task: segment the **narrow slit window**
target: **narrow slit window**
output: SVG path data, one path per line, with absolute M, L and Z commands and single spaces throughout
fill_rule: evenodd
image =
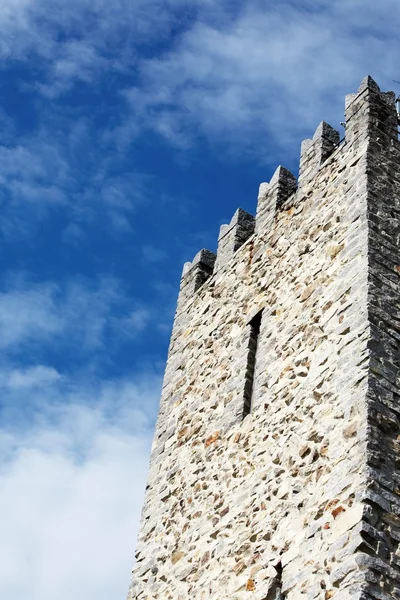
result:
M 282 574 L 283 570 L 281 561 L 275 565 L 276 576 L 271 585 L 265 600 L 284 600 L 285 596 L 282 593 Z
M 249 414 L 250 414 L 252 407 L 252 401 L 257 353 L 258 342 L 262 318 L 262 311 L 261 311 L 255 315 L 249 323 L 249 336 L 246 371 L 245 378 L 244 395 L 243 418 Z

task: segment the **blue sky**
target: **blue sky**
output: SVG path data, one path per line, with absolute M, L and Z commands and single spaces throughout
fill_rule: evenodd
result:
M 126 597 L 158 397 L 182 265 L 204 246 L 215 250 L 219 226 L 229 220 L 238 206 L 254 213 L 259 182 L 267 181 L 279 163 L 297 172 L 301 139 L 311 136 L 322 118 L 338 128 L 343 118 L 344 94 L 355 91 L 364 75 L 371 74 L 384 89 L 397 89 L 392 79 L 400 79 L 399 52 L 400 3 L 396 0 L 281 1 L 138 0 L 3 0 L 0 7 L 0 254 L 3 266 L 0 276 L 0 512 L 4 519 L 0 541 L 0 597 L 9 599 L 107 600 Z

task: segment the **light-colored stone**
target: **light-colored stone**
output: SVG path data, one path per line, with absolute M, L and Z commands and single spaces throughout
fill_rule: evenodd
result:
M 362 600 L 400 598 L 400 351 L 400 153 L 394 97 L 381 93 L 374 82 L 367 78 L 358 92 L 346 99 L 346 141 L 337 147 L 337 133 L 324 123 L 302 148 L 301 185 L 296 192 L 293 174 L 280 166 L 269 184 L 261 186 L 255 233 L 248 238 L 249 229 L 237 227 L 242 222 L 253 226 L 251 217 L 241 213 L 222 231 L 216 269 L 214 255 L 204 250 L 185 268 L 167 363 L 129 600 L 279 600 L 315 599 Z

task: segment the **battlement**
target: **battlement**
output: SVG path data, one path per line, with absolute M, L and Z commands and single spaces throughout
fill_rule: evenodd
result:
M 255 218 L 240 208 L 220 230 L 216 253 L 203 249 L 184 267 L 162 391 L 129 600 L 299 600 L 391 600 L 400 597 L 400 149 L 394 93 L 382 93 L 376 83 L 367 76 L 356 93 L 345 97 L 345 137 L 323 121 L 312 137 L 301 144 L 299 178 L 280 165 L 268 183 L 261 183 Z
M 357 92 L 346 96 L 345 101 L 345 119 L 344 123 L 345 133 L 342 141 L 338 131 L 324 121 L 319 124 L 312 138 L 304 140 L 301 144 L 298 180 L 285 166 L 278 166 L 270 181 L 260 184 L 257 202 L 256 218 L 239 207 L 229 224 L 220 226 L 217 255 L 206 249 L 201 250 L 191 262 L 185 263 L 182 275 L 180 306 L 186 300 L 192 298 L 194 293 L 209 279 L 231 261 L 238 250 L 252 235 L 265 235 L 273 230 L 277 214 L 283 208 L 288 209 L 288 198 L 293 205 L 305 197 L 305 188 L 312 188 L 319 173 L 334 152 L 343 146 L 351 144 L 355 153 L 359 145 L 364 144 L 370 135 L 383 135 L 386 143 L 397 143 L 398 119 L 395 102 L 395 93 L 381 91 L 377 83 L 368 75 L 363 80 Z

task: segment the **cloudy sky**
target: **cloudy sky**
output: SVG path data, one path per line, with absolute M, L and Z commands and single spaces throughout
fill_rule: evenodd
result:
M 220 224 L 228 221 L 238 206 L 254 213 L 258 184 L 268 180 L 279 162 L 296 172 L 301 139 L 311 136 L 322 118 L 339 128 L 343 117 L 344 95 L 356 90 L 362 78 L 369 72 L 384 89 L 398 89 L 392 79 L 400 80 L 399 50 L 400 8 L 399 0 L 281 0 L 219 0 L 2 0 L 0 7 L 0 253 L 3 268 L 0 273 L 0 597 L 9 600 L 89 600 L 119 600 L 126 596 L 162 374 L 182 264 L 204 246 L 214 250 Z

